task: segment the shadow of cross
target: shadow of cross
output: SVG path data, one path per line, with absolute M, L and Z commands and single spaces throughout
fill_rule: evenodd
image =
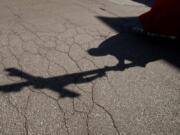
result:
M 80 96 L 80 94 L 71 90 L 66 89 L 65 86 L 69 85 L 70 84 L 74 84 L 87 83 L 92 81 L 97 78 L 102 77 L 105 75 L 105 71 L 112 70 L 116 68 L 117 67 L 104 67 L 106 68 L 97 69 L 89 71 L 82 72 L 69 74 L 65 75 L 52 77 L 46 78 L 35 76 L 29 74 L 19 70 L 20 69 L 12 68 L 5 69 L 9 76 L 14 76 L 19 77 L 24 79 L 24 81 L 16 83 L 11 84 L 3 85 L 0 86 L 0 91 L 5 92 L 16 92 L 21 90 L 22 88 L 30 86 L 34 87 L 36 89 L 41 89 L 46 88 L 55 91 L 59 93 L 61 97 L 68 97 L 72 98 Z

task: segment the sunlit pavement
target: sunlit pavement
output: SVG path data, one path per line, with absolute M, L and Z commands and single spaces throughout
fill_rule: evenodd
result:
M 102 135 L 178 135 L 180 131 L 180 92 L 179 94 L 180 84 L 179 63 L 180 59 L 179 55 L 170 57 L 169 52 L 157 50 L 156 45 L 150 46 L 155 42 L 150 42 L 129 33 L 125 30 L 127 26 L 132 25 L 137 16 L 149 10 L 148 5 L 128 0 L 0 0 L 0 134 L 3 135 Z

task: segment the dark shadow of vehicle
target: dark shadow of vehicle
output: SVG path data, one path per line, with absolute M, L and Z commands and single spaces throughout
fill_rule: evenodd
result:
M 65 75 L 52 77 L 48 78 L 38 77 L 40 76 L 34 76 L 15 68 L 11 68 L 5 69 L 9 76 L 15 76 L 23 79 L 24 81 L 16 83 L 11 84 L 3 85 L 0 86 L 0 92 L 17 92 L 21 90 L 22 90 L 22 88 L 30 86 L 34 87 L 36 89 L 43 89 L 45 88 L 58 92 L 63 99 L 63 97 L 67 97 L 74 98 L 80 96 L 80 94 L 71 90 L 65 88 L 65 86 L 72 84 L 76 84 L 87 83 L 92 81 L 96 79 L 104 76 L 106 71 L 114 70 L 118 67 L 114 66 L 112 67 L 106 67 L 99 69 L 88 71 L 78 73 L 74 73 Z
M 144 67 L 150 62 L 156 61 L 159 60 L 164 60 L 178 68 L 180 68 L 180 48 L 178 44 L 180 42 L 176 40 L 165 39 L 161 38 L 151 38 L 141 35 L 137 35 L 133 33 L 130 33 L 129 28 L 127 27 L 135 25 L 138 23 L 136 17 L 124 18 L 114 18 L 98 17 L 100 20 L 115 30 L 119 32 L 120 33 L 106 40 L 102 43 L 96 48 L 92 48 L 88 50 L 88 53 L 93 56 L 102 56 L 111 55 L 115 57 L 116 57 L 119 62 L 116 66 L 119 67 L 119 70 L 124 70 L 124 69 L 137 66 Z M 129 61 L 126 64 L 125 61 Z
M 155 0 L 131 0 L 139 3 L 141 3 L 148 6 L 152 6 L 152 4 L 153 4 Z

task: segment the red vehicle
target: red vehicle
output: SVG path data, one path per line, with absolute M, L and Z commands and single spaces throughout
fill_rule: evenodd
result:
M 150 11 L 145 13 L 139 17 L 139 19 L 142 25 L 145 32 L 155 33 L 170 36 L 174 36 L 179 37 L 180 33 L 180 0 L 156 0 L 152 7 Z

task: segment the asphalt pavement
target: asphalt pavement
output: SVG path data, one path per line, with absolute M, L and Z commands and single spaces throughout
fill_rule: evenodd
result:
M 179 135 L 180 131 L 180 50 L 177 44 L 174 40 L 158 39 L 135 34 L 129 31 L 129 27 L 138 24 L 138 16 L 143 13 L 149 10 L 151 3 L 141 0 L 132 1 L 130 0 L 26 0 L 0 0 L 0 135 Z

